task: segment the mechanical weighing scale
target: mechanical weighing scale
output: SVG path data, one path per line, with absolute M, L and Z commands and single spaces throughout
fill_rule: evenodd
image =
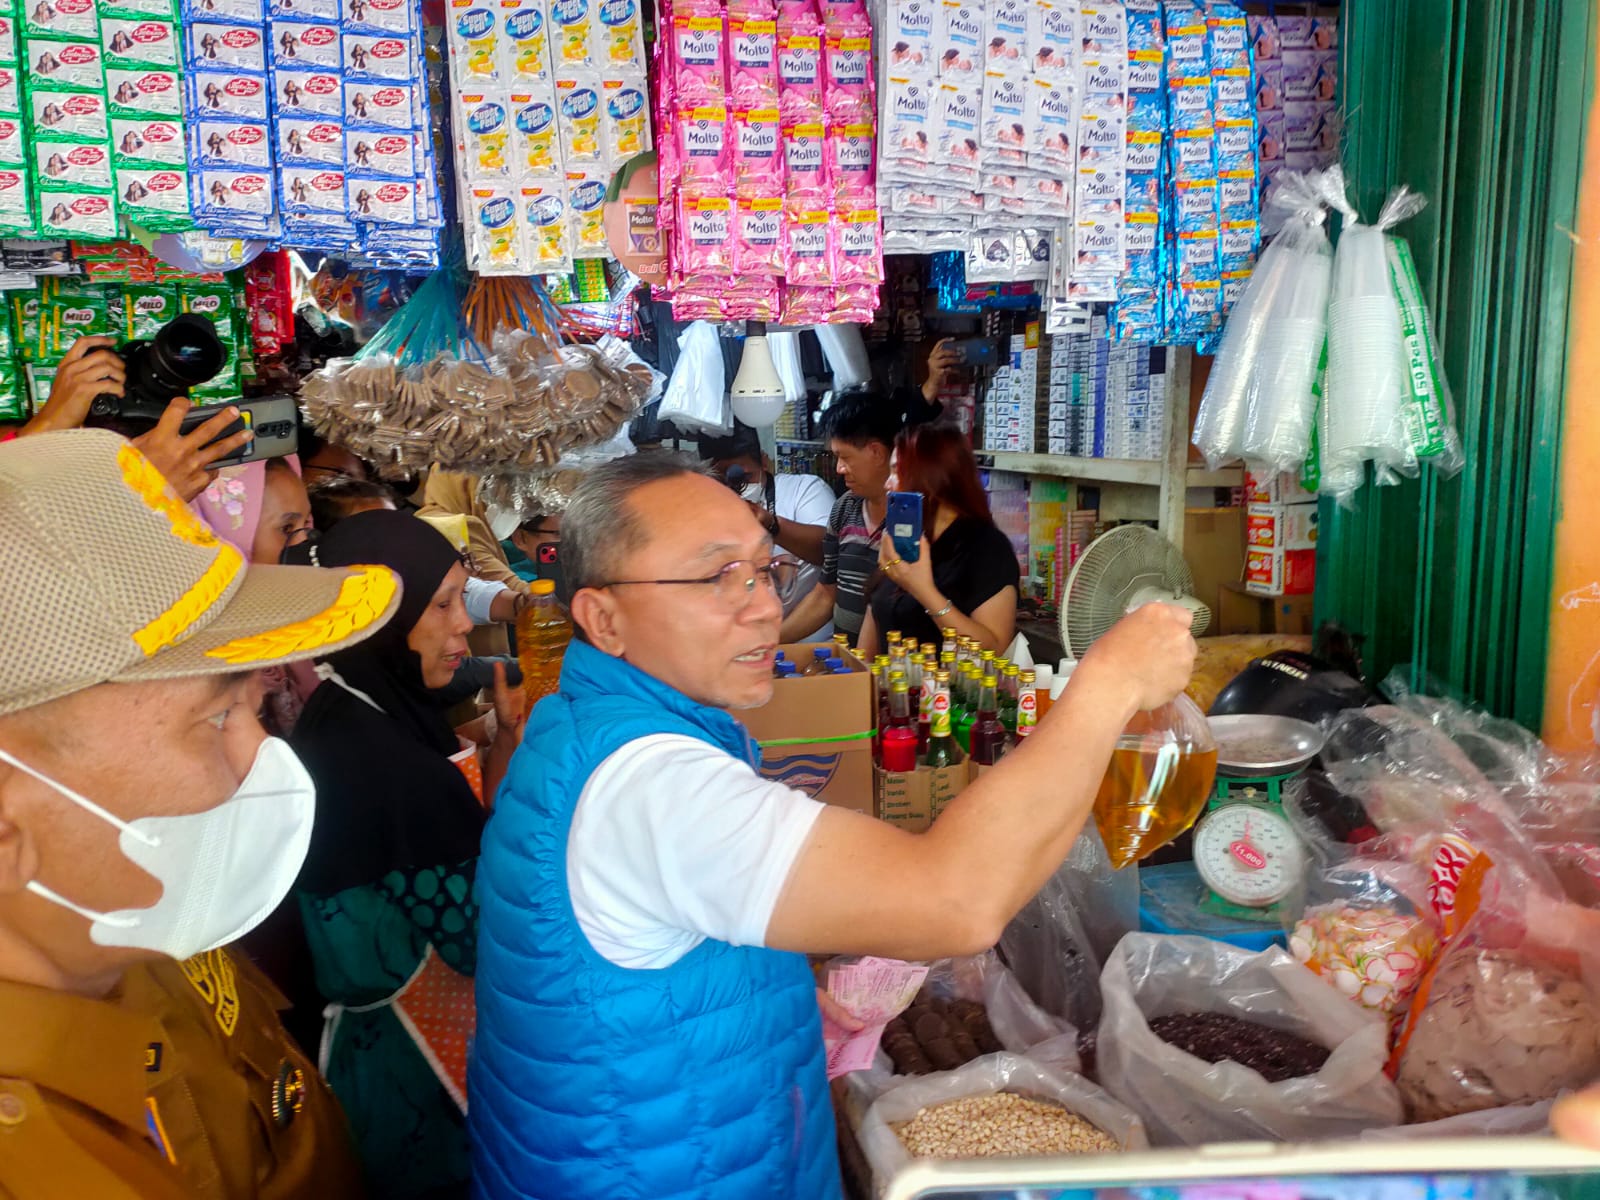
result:
M 1281 903 L 1301 888 L 1308 866 L 1306 851 L 1282 809 L 1284 795 L 1296 786 L 1308 764 L 1322 748 L 1324 736 L 1316 726 L 1290 718 L 1245 713 L 1207 718 L 1219 750 L 1215 790 L 1192 836 L 1193 861 L 1140 869 L 1142 926 L 1152 932 L 1201 934 L 1256 950 L 1283 941 Z

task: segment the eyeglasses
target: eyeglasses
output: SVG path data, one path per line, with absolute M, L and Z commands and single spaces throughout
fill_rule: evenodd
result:
M 741 611 L 753 601 L 759 587 L 764 587 L 782 600 L 789 595 L 798 576 L 801 565 L 796 559 L 779 557 L 763 562 L 740 560 L 730 562 L 713 574 L 702 578 L 686 579 L 624 580 L 598 585 L 602 587 L 671 585 L 710 587 L 715 597 L 730 611 Z

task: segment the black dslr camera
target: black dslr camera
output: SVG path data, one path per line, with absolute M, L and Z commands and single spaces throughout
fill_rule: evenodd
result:
M 140 436 L 157 423 L 173 398 L 188 396 L 191 389 L 213 379 L 227 362 L 228 354 L 211 319 L 190 312 L 173 318 L 150 338 L 127 342 L 115 351 L 126 365 L 126 380 L 122 396 L 106 392 L 93 401 L 87 423 L 112 429 L 128 437 Z M 252 441 L 211 467 L 229 466 L 296 452 L 298 417 L 292 397 L 276 396 L 236 404 L 241 416 L 213 439 L 213 443 L 248 429 L 255 434 Z M 193 408 L 184 419 L 180 432 L 186 434 L 216 416 L 223 406 L 213 405 Z

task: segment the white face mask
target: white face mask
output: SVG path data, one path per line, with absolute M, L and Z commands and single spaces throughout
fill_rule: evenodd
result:
M 99 945 L 139 948 L 181 959 L 231 943 L 269 916 L 289 892 L 307 854 L 314 817 L 315 788 L 312 779 L 284 741 L 270 737 L 262 743 L 248 775 L 228 800 L 204 812 L 123 820 L 0 749 L 0 759 L 50 787 L 76 805 L 119 829 L 120 851 L 162 884 L 162 897 L 152 907 L 100 912 L 78 905 L 33 879 L 26 889 L 91 921 L 90 938 Z
M 750 503 L 764 504 L 766 499 L 764 485 L 759 482 L 753 482 L 746 485 L 741 492 L 741 498 Z
M 504 510 L 495 505 L 489 504 L 485 509 L 491 532 L 497 540 L 503 541 L 511 537 L 520 524 L 520 514 L 516 509 Z

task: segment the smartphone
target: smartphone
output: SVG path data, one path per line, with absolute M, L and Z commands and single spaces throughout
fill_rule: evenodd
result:
M 980 337 L 954 340 L 948 347 L 957 354 L 961 363 L 968 366 L 994 367 L 1000 365 L 1001 360 L 999 339 Z
M 1600 1194 L 1600 1154 L 1545 1137 L 1438 1139 L 1277 1144 L 1267 1143 L 1212 1144 L 1191 1149 L 1031 1160 L 918 1161 L 895 1175 L 884 1200 L 1013 1200 L 1021 1195 L 1039 1200 L 1588 1200 Z
M 253 433 L 252 440 L 228 456 L 207 464 L 209 468 L 216 469 L 293 454 L 297 451 L 298 414 L 294 397 L 273 396 L 236 402 L 233 406 L 239 410 L 241 416 L 220 433 L 210 444 L 223 440 L 247 428 Z M 217 415 L 227 405 L 210 405 L 193 408 L 185 417 L 179 430 L 185 436 Z
M 916 562 L 920 555 L 920 543 L 923 533 L 922 494 L 913 492 L 891 492 L 888 497 L 887 526 L 896 555 L 906 562 Z
M 536 550 L 536 563 L 539 579 L 552 581 L 556 586 L 559 595 L 563 578 L 559 552 L 559 543 L 547 542 L 539 545 Z

